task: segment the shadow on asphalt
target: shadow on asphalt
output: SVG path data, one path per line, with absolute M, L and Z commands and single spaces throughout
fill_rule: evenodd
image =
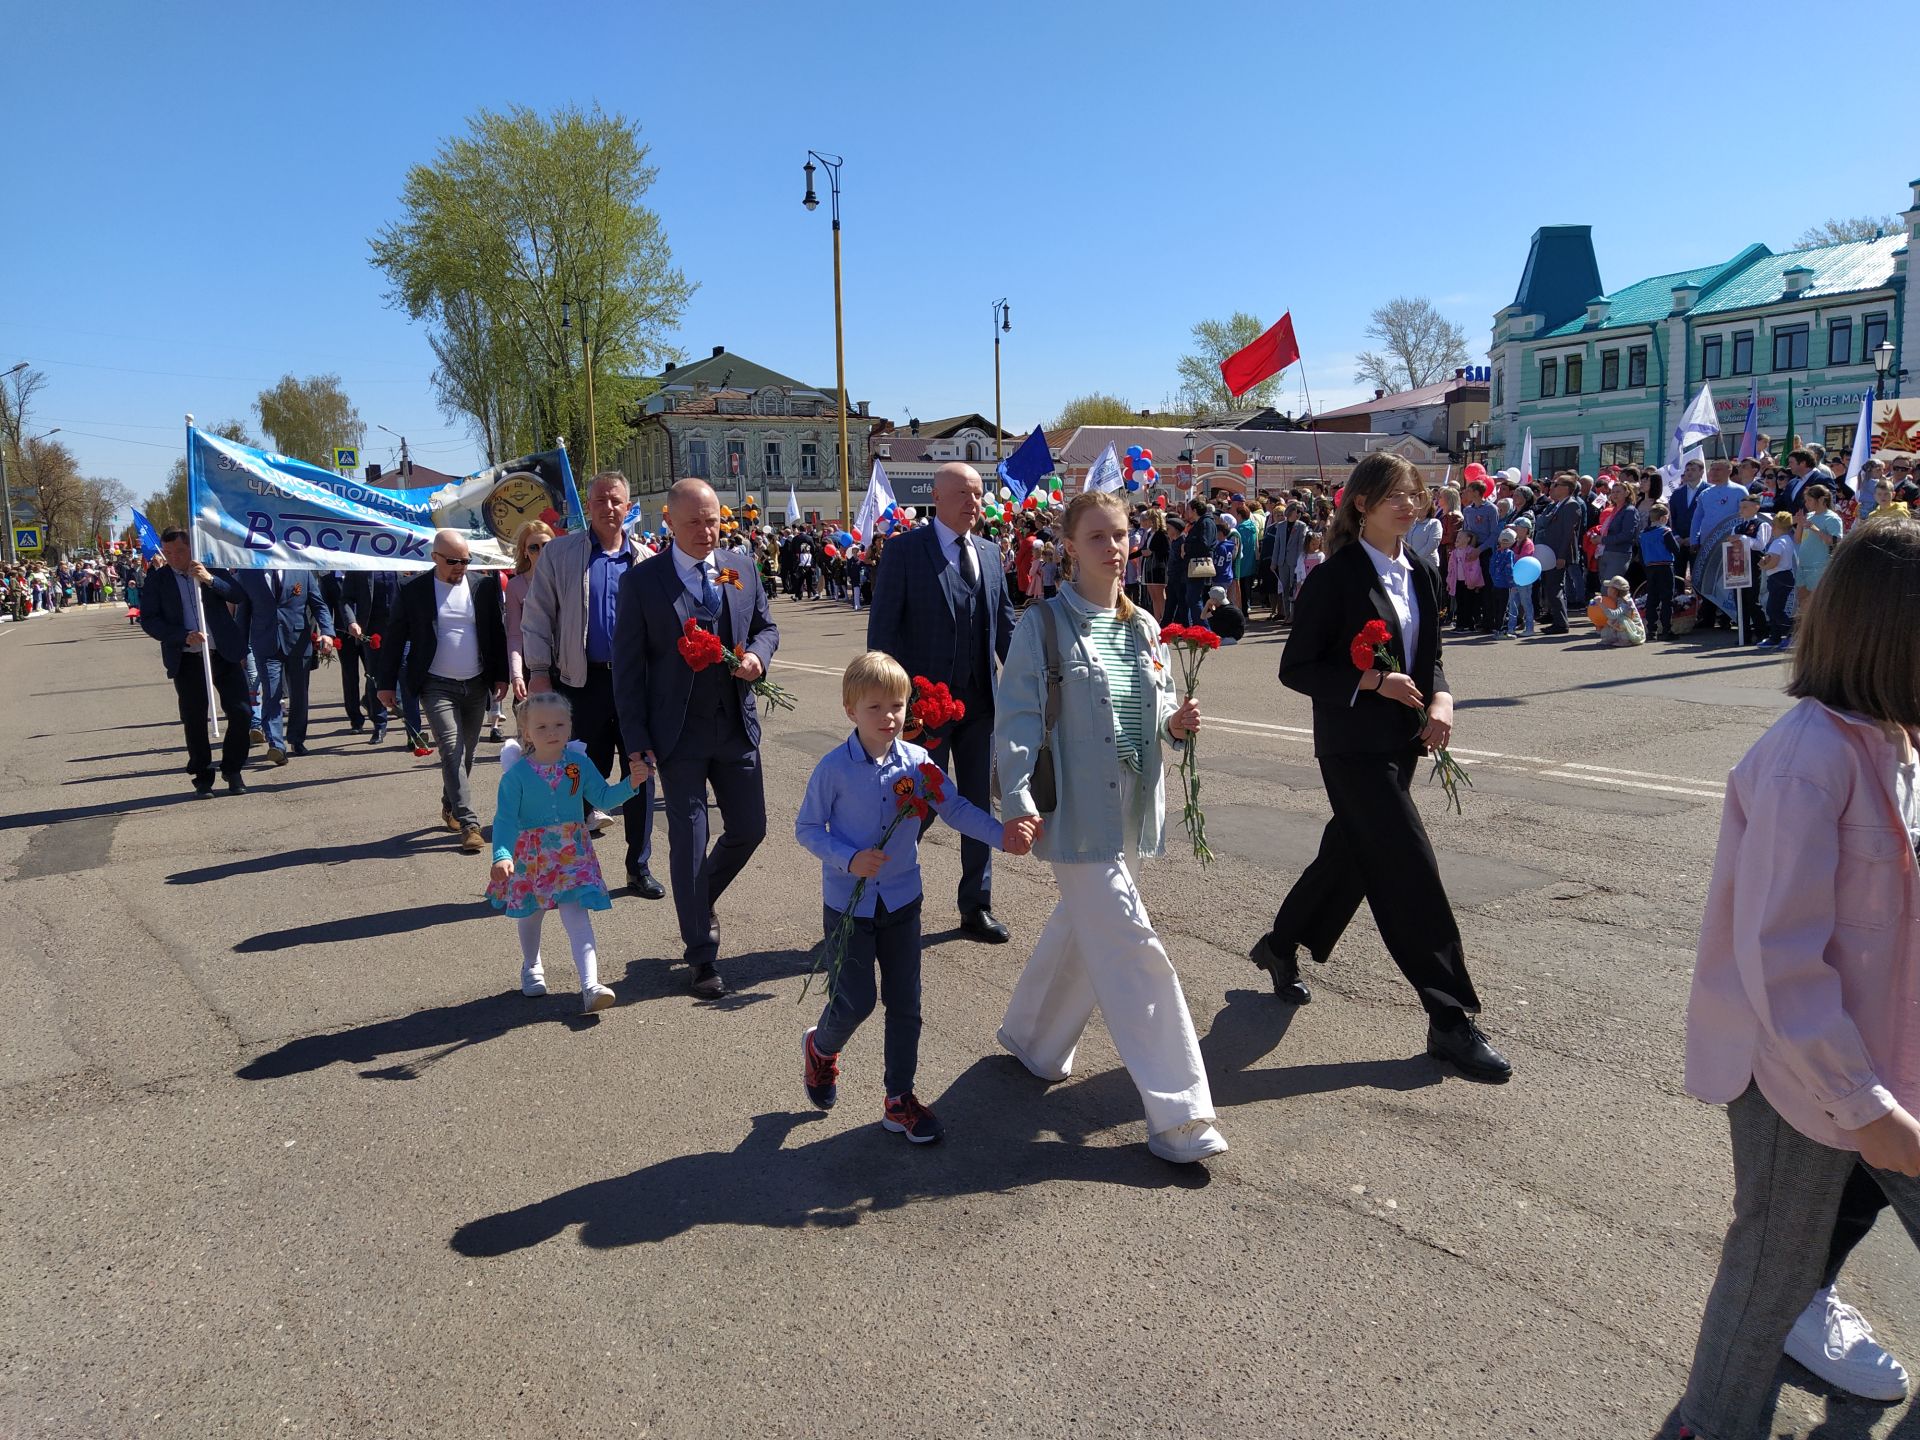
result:
M 417 1079 L 433 1066 L 462 1050 L 529 1024 L 561 1022 L 574 1029 L 592 1025 L 598 1018 L 578 1015 L 579 996 L 570 992 L 531 1000 L 514 990 L 453 1005 L 421 1010 L 408 1015 L 340 1031 L 297 1038 L 254 1058 L 235 1073 L 239 1078 L 251 1080 L 278 1079 L 319 1070 L 334 1063 L 372 1063 L 389 1055 L 423 1051 L 431 1053 L 360 1074 L 371 1079 Z
M 773 989 L 760 988 L 774 982 L 805 976 L 812 964 L 813 950 L 763 950 L 735 956 L 723 953 L 716 968 L 728 987 L 728 994 L 717 1000 L 694 1000 L 687 988 L 687 968 L 680 958 L 628 960 L 622 981 L 612 984 L 623 1004 L 678 998 L 710 1009 L 736 1010 L 777 997 Z
M 82 764 L 99 763 L 117 760 L 134 759 L 157 755 L 173 755 L 178 756 L 184 753 L 183 747 L 178 745 L 156 747 L 148 749 L 86 757 L 70 757 L 66 762 L 70 764 Z
M 405 907 L 400 909 L 360 914 L 259 934 L 235 943 L 233 952 L 244 954 L 269 952 L 308 945 L 346 943 L 412 933 L 495 913 L 484 899 Z
M 1143 1189 L 1200 1188 L 1210 1181 L 1204 1167 L 1174 1167 L 1151 1157 L 1142 1146 L 1093 1146 L 1038 1137 L 1054 1128 L 1054 1118 L 1035 1096 L 1038 1083 L 1008 1056 L 977 1060 L 933 1102 L 955 1143 L 917 1148 L 873 1123 L 844 1128 L 790 1148 L 787 1141 L 828 1119 L 815 1111 L 759 1114 L 737 1148 L 673 1157 L 629 1174 L 587 1184 L 525 1207 L 477 1219 L 456 1231 L 449 1242 L 456 1252 L 471 1257 L 495 1257 L 542 1243 L 571 1226 L 581 1226 L 580 1242 L 594 1249 L 663 1242 L 701 1225 L 742 1225 L 775 1229 L 854 1226 L 868 1213 L 898 1210 L 912 1201 L 994 1193 L 1061 1181 L 1125 1185 Z
M 378 841 L 296 849 L 282 852 L 257 855 L 169 875 L 165 883 L 172 885 L 190 885 L 214 882 L 243 875 L 258 874 L 312 865 L 335 865 L 363 859 L 389 859 L 400 858 L 430 848 L 420 842 L 430 839 L 457 844 L 457 838 L 439 826 L 421 828 Z
M 0 815 L 0 830 L 30 828 L 104 815 L 118 815 L 197 800 L 191 786 L 183 781 L 179 791 L 91 805 Z M 272 794 L 324 785 L 337 786 L 367 780 L 383 780 L 391 778 L 383 774 L 370 774 L 269 783 L 256 778 L 248 778 L 249 793 Z M 224 804 L 245 803 L 244 797 L 230 797 L 220 790 L 215 799 Z M 138 778 L 153 778 L 153 772 L 143 772 Z M 67 783 L 100 783 L 94 780 Z
M 149 722 L 131 722 L 87 729 L 64 729 L 58 732 L 48 732 L 32 735 L 28 739 L 63 739 L 76 735 L 100 733 L 109 733 L 148 728 L 168 728 L 176 731 L 180 730 L 180 721 L 176 719 Z

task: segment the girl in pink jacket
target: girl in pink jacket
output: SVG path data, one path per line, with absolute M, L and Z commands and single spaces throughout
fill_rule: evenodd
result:
M 1746 1440 L 1759 1434 L 1781 1348 L 1807 1327 L 1814 1369 L 1829 1362 L 1856 1393 L 1901 1399 L 1907 1376 L 1846 1305 L 1853 1324 L 1833 1325 L 1831 1286 L 1846 1246 L 1833 1244 L 1844 1193 L 1856 1212 L 1861 1182 L 1878 1187 L 1911 1233 L 1920 1229 L 1920 809 L 1920 520 L 1894 516 L 1863 524 L 1839 546 L 1800 623 L 1789 690 L 1800 701 L 1764 734 L 1731 773 L 1687 1014 L 1686 1087 L 1698 1099 L 1727 1106 L 1732 1138 L 1734 1215 L 1707 1305 L 1680 1419 L 1701 1440 Z

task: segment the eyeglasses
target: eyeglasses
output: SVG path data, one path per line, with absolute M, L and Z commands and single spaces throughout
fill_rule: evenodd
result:
M 451 566 L 464 567 L 470 564 L 470 557 L 450 557 L 435 551 L 433 558 Z

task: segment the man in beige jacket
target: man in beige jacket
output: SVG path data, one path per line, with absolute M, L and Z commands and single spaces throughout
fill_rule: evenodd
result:
M 572 702 L 574 735 L 603 774 L 611 775 L 616 756 L 625 777 L 631 768 L 619 735 L 611 671 L 615 609 L 620 583 L 629 569 L 645 558 L 623 526 L 629 509 L 629 487 L 620 471 L 602 471 L 591 480 L 586 497 L 587 530 L 556 537 L 545 546 L 530 575 L 522 613 L 524 667 L 530 692 L 556 690 Z M 655 787 L 651 777 L 623 810 L 626 838 L 625 867 L 630 888 L 645 899 L 662 899 L 665 888 L 650 873 Z

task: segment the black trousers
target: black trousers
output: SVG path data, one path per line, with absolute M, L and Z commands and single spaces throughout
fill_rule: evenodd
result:
M 1673 564 L 1668 563 L 1657 563 L 1646 566 L 1646 626 L 1649 638 L 1670 631 L 1672 627 L 1675 580 Z
M 687 964 L 714 963 L 718 953 L 720 936 L 713 908 L 767 833 L 764 790 L 758 750 L 750 743 L 737 713 L 689 720 L 671 756 L 660 761 L 659 777 L 667 814 L 672 894 Z M 721 816 L 722 833 L 709 850 L 708 789 Z
M 620 738 L 609 664 L 589 662 L 586 685 L 579 688 L 555 684 L 572 705 L 574 738 L 584 743 L 589 759 L 606 776 L 613 777 L 616 758 L 622 779 L 630 774 L 629 762 Z M 622 810 L 625 835 L 625 869 L 629 875 L 650 870 L 655 792 L 655 782 L 650 779 Z
M 356 731 L 362 728 L 366 719 L 363 707 L 362 652 L 365 641 L 348 638 L 343 632 L 337 659 L 342 683 L 343 704 L 350 726 Z
M 215 654 L 211 657 L 214 683 L 224 723 L 220 772 L 230 780 L 244 771 L 250 749 L 251 701 L 244 666 Z M 215 771 L 208 728 L 208 703 L 204 667 L 198 654 L 183 653 L 174 679 L 191 771 L 196 781 L 211 781 Z
M 1398 753 L 1321 756 L 1318 761 L 1333 812 L 1316 858 L 1299 877 L 1275 917 L 1272 938 L 1280 955 L 1292 954 L 1291 945 L 1304 945 L 1317 960 L 1328 957 L 1365 898 L 1392 958 L 1415 989 L 1429 1015 L 1444 1024 L 1456 1023 L 1463 1012 L 1478 1012 L 1480 1002 L 1467 969 L 1461 938 L 1438 869 L 1434 852 L 1410 793 L 1410 783 L 1422 756 L 1414 749 Z
M 995 718 L 991 693 L 969 688 L 958 696 L 968 709 L 965 718 L 945 732 L 938 744 L 927 747 L 931 761 L 952 775 L 959 795 L 991 815 L 991 777 Z M 961 873 L 956 900 L 962 913 L 991 907 L 991 847 L 964 835 L 960 842 Z M 923 835 L 934 817 L 930 816 L 919 826 Z

